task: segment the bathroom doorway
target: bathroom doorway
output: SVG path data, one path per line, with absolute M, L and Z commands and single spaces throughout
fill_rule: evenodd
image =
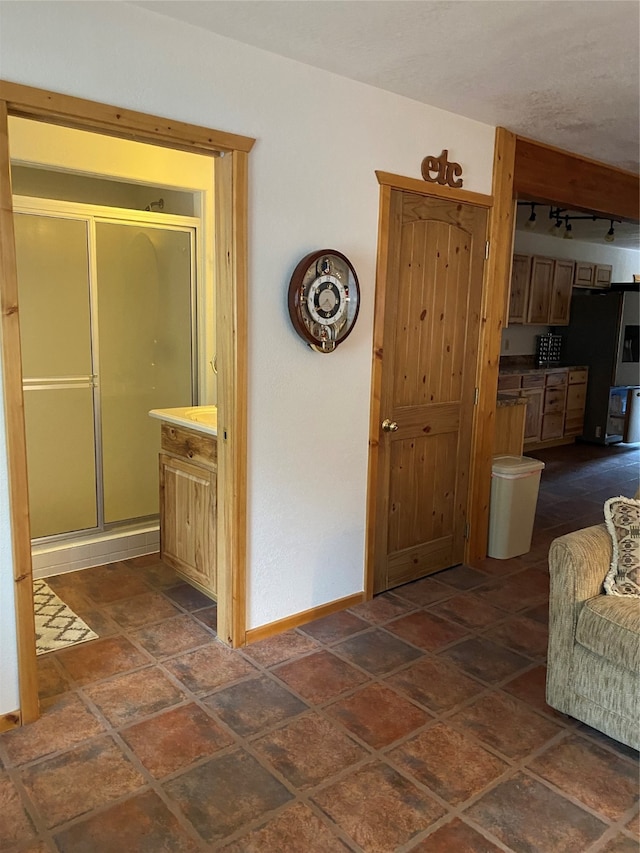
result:
M 39 569 L 46 565 L 47 554 L 59 566 L 58 553 L 75 568 L 98 564 L 100 559 L 91 559 L 88 550 L 60 549 L 81 537 L 85 543 L 96 533 L 109 555 L 109 530 L 121 532 L 112 542 L 122 552 L 129 541 L 142 542 L 140 534 L 126 537 L 123 532 L 158 528 L 158 427 L 146 415 L 151 408 L 193 404 L 197 402 L 196 268 L 198 219 L 14 196 L 18 291 L 21 310 L 21 341 L 31 529 Z
M 223 567 L 219 579 L 219 617 L 218 634 L 221 640 L 235 646 L 244 643 L 245 621 L 246 499 L 246 281 L 248 158 L 254 139 L 32 88 L 0 80 L 0 255 L 3 269 L 0 281 L 2 362 L 9 488 L 11 496 L 10 517 L 17 624 L 20 710 L 6 717 L 5 726 L 28 723 L 38 717 L 28 496 L 17 283 L 8 133 L 8 116 L 25 117 L 58 126 L 89 130 L 98 139 L 115 138 L 149 142 L 166 152 L 185 151 L 203 155 L 214 163 L 212 185 L 214 216 L 209 223 L 206 235 L 214 269 L 218 309 L 215 318 L 218 364 L 218 414 L 223 433 L 219 444 L 218 475 L 220 496 L 218 519 L 218 564 Z

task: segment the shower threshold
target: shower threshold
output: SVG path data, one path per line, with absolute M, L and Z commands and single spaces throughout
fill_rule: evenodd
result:
M 159 523 L 157 519 L 140 524 L 129 525 L 108 531 L 89 532 L 70 539 L 37 543 L 32 544 L 32 565 L 34 580 L 86 568 L 89 568 L 159 551 Z

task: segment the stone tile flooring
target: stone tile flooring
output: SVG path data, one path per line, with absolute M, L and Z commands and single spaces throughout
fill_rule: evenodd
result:
M 52 578 L 49 584 L 101 635 L 98 640 L 39 658 L 43 714 L 38 723 L 0 736 L 0 850 L 15 853 L 149 853 L 224 850 L 230 853 L 331 853 L 335 851 L 459 853 L 638 853 L 638 753 L 547 707 L 544 698 L 548 579 L 546 559 L 549 544 L 557 535 L 601 521 L 604 497 L 636 492 L 639 449 L 578 445 L 533 453 L 545 462 L 531 553 L 522 557 L 454 568 L 377 597 L 372 601 L 238 651 L 229 651 L 215 639 L 215 606 L 152 556 Z

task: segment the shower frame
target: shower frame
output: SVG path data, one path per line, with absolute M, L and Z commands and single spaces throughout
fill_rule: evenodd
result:
M 193 405 L 200 401 L 199 379 L 207 357 L 201 343 L 204 339 L 203 320 L 198 309 L 200 282 L 204 280 L 202 265 L 202 231 L 200 218 L 91 204 L 31 196 L 13 196 L 14 213 L 77 220 L 88 223 L 89 299 L 93 374 L 85 378 L 93 389 L 93 411 L 96 482 L 97 526 L 34 538 L 31 545 L 68 542 L 96 533 L 108 533 L 129 525 L 142 522 L 157 523 L 159 515 L 132 518 L 119 522 L 104 522 L 104 483 L 101 416 L 102 412 L 100 369 L 100 348 L 98 328 L 98 281 L 96 247 L 96 225 L 100 223 L 134 224 L 190 233 L 191 261 L 190 303 L 191 319 L 191 393 Z M 23 381 L 23 391 L 40 389 L 41 385 Z M 73 376 L 73 387 L 82 387 Z
M 6 81 L 0 80 L 0 335 L 10 503 L 10 519 L 17 631 L 19 709 L 0 717 L 0 731 L 35 721 L 39 716 L 27 478 L 17 282 L 10 167 L 8 116 L 12 115 L 215 157 L 213 186 L 215 214 L 212 233 L 203 235 L 213 245 L 216 297 L 216 336 L 218 351 L 218 409 L 219 413 L 217 555 L 219 568 L 218 637 L 233 647 L 244 645 L 246 633 L 247 478 L 246 473 L 247 419 L 247 302 L 248 180 L 249 154 L 256 139 Z

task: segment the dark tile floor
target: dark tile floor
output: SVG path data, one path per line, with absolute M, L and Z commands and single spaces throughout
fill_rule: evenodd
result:
M 240 650 L 230 651 L 215 640 L 215 606 L 151 556 L 50 579 L 51 586 L 99 633 L 100 639 L 39 658 L 43 714 L 38 723 L 0 736 L 0 850 L 16 853 L 151 853 L 214 850 L 272 853 L 428 851 L 432 853 L 631 853 L 639 850 L 638 761 L 635 752 L 550 709 L 544 701 L 549 542 L 559 534 L 600 521 L 605 497 L 636 492 L 639 449 L 619 447 L 607 449 L 578 445 L 534 454 L 545 461 L 532 550 L 523 557 L 454 568 L 377 597 L 373 601 Z

